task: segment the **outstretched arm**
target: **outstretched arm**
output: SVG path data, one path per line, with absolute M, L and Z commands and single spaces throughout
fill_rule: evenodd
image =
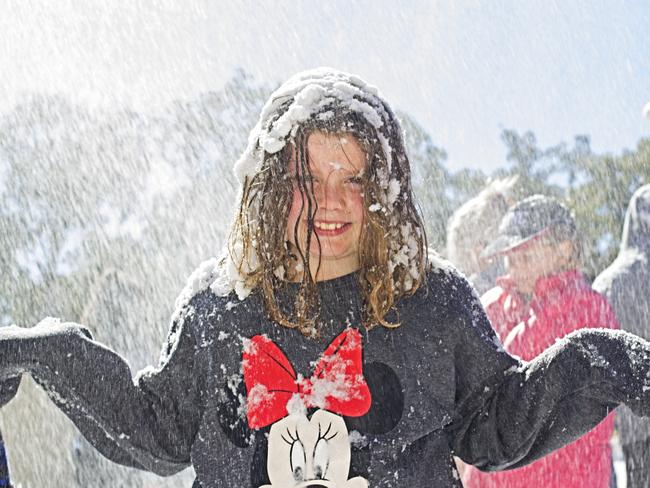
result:
M 519 467 L 573 441 L 594 427 L 618 405 L 625 404 L 641 415 L 650 415 L 650 382 L 647 376 L 650 369 L 650 343 L 624 332 L 601 329 L 584 329 L 571 334 L 554 345 L 534 360 L 504 373 L 500 383 L 495 379 L 492 389 L 459 407 L 461 420 L 456 423 L 454 449 L 464 460 L 483 469 L 490 470 Z
M 91 339 L 88 330 L 79 325 L 46 320 L 32 328 L 6 327 L 0 329 L 0 376 L 6 378 L 28 372 L 46 391 L 50 397 L 71 419 L 91 443 L 104 455 L 115 462 L 165 475 L 173 474 L 189 465 L 191 444 L 197 428 L 199 415 L 198 389 L 192 375 L 194 344 L 189 325 L 180 323 L 173 324 L 168 347 L 172 352 L 158 369 L 142 373 L 134 380 L 131 371 L 122 357 Z M 10 392 L 17 380 L 3 381 L 2 391 Z
M 623 403 L 642 415 L 650 415 L 650 343 L 628 333 L 603 329 L 583 329 L 568 335 L 531 362 L 523 362 L 511 357 L 501 348 L 479 303 L 475 298 L 467 301 L 456 349 L 457 386 L 455 419 L 451 428 L 453 450 L 463 460 L 485 470 L 494 470 L 519 467 L 573 441 L 595 426 L 614 408 Z

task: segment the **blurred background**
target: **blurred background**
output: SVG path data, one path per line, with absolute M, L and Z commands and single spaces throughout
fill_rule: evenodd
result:
M 4 0 L 0 6 L 0 323 L 30 326 L 49 315 L 89 324 L 96 338 L 123 353 L 135 370 L 157 361 L 175 299 L 189 273 L 203 260 L 218 254 L 230 223 L 237 191 L 232 168 L 268 94 L 294 72 L 326 64 L 359 75 L 378 87 L 399 113 L 409 147 L 416 192 L 426 221 L 430 245 L 442 251 L 447 220 L 452 212 L 495 178 L 517 176 L 514 198 L 540 192 L 559 197 L 573 209 L 585 242 L 585 273 L 593 278 L 616 256 L 626 205 L 635 188 L 650 181 L 650 4 L 645 1 L 602 0 L 476 1 L 379 1 L 279 2 L 63 0 Z M 18 396 L 0 415 L 14 482 L 21 487 L 64 486 L 190 486 L 193 473 L 186 472 L 167 480 L 112 466 L 98 457 L 27 377 Z

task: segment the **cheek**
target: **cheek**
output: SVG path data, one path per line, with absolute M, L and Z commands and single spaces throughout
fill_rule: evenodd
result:
M 357 191 L 350 194 L 348 198 L 349 206 L 352 215 L 355 221 L 362 225 L 364 218 L 364 202 L 363 195 L 361 191 Z
M 559 254 L 555 253 L 547 253 L 543 260 L 540 264 L 542 268 L 542 272 L 545 274 L 551 274 L 559 271 L 564 265 L 569 260 L 565 260 L 563 256 Z
M 300 215 L 302 203 L 302 197 L 300 191 L 294 191 L 290 209 L 287 221 L 287 231 L 291 234 Z
M 505 260 L 506 268 L 507 272 L 518 274 L 519 270 L 520 272 L 524 266 L 521 260 L 516 258 L 509 257 Z

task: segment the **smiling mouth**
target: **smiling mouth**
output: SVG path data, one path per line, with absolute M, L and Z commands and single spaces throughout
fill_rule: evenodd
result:
M 317 221 L 313 223 L 315 227 L 322 230 L 332 230 L 339 229 L 345 225 L 347 225 L 347 223 L 343 222 L 323 222 Z
M 314 224 L 314 232 L 320 236 L 328 237 L 340 235 L 346 232 L 350 228 L 352 224 L 347 222 L 323 222 L 316 221 Z

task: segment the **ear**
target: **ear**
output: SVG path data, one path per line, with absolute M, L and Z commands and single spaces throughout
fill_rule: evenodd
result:
M 369 485 L 367 480 L 361 477 L 355 477 L 348 480 L 345 485 L 345 488 L 368 488 Z
M 230 441 L 238 447 L 242 448 L 249 447 L 253 431 L 249 428 L 246 416 L 241 414 L 244 409 L 240 408 L 241 406 L 240 399 L 246 398 L 246 391 L 243 379 L 237 386 L 235 392 L 227 382 L 223 387 L 221 394 L 220 402 L 217 408 L 218 412 L 218 419 L 222 429 Z
M 349 431 L 356 430 L 361 433 L 382 434 L 389 432 L 398 424 L 402 416 L 404 405 L 404 393 L 397 375 L 394 370 L 384 363 L 376 362 L 364 365 L 363 374 L 371 393 L 372 403 L 369 411 L 361 417 L 345 417 L 346 424 Z

